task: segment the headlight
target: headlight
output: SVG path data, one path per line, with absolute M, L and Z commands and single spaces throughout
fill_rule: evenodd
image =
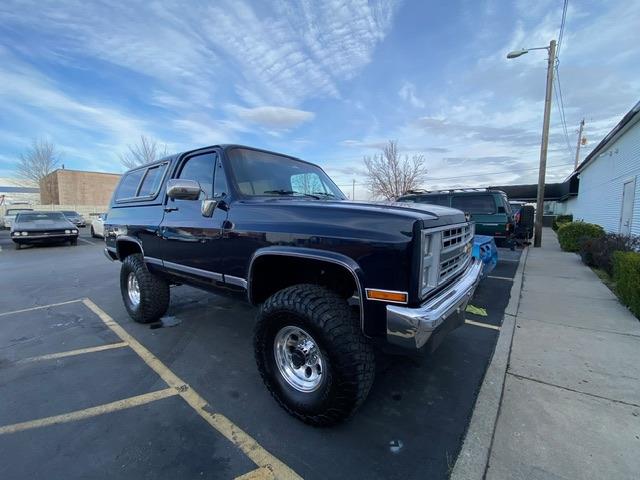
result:
M 29 233 L 24 231 L 22 232 L 21 233 L 22 236 L 27 236 L 28 234 Z
M 70 234 L 71 232 L 71 230 L 67 229 L 63 232 L 66 234 Z
M 20 234 L 20 232 L 13 232 L 12 234 L 15 236 L 19 236 Z
M 437 286 L 439 270 L 440 249 L 441 239 L 441 232 L 437 232 L 429 233 L 423 230 L 421 241 L 421 254 L 420 287 L 420 294 L 423 297 L 431 290 Z
M 77 234 L 78 232 L 78 230 L 74 229 L 73 228 L 72 233 Z

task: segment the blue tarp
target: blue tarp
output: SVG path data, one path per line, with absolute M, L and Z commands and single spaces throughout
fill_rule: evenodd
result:
M 473 244 L 472 255 L 483 262 L 482 278 L 486 277 L 494 269 L 497 264 L 498 258 L 498 252 L 493 236 L 475 235 L 474 237 Z

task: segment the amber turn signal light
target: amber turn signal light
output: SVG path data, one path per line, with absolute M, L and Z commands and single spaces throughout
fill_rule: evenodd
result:
M 371 289 L 367 289 L 366 292 L 367 299 L 372 300 L 390 301 L 394 302 L 407 303 L 408 297 L 407 292 L 401 292 L 381 290 Z

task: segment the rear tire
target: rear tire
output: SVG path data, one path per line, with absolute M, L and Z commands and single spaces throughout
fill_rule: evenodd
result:
M 133 254 L 126 257 L 122 263 L 120 277 L 121 293 L 125 307 L 130 317 L 138 323 L 149 323 L 159 320 L 167 311 L 170 299 L 169 284 L 162 278 L 152 273 L 148 270 L 141 254 Z
M 264 303 L 259 312 L 254 337 L 254 351 L 259 372 L 268 390 L 279 404 L 294 417 L 314 426 L 328 426 L 336 424 L 351 416 L 367 397 L 375 376 L 375 363 L 373 349 L 362 333 L 358 319 L 354 317 L 347 302 L 337 294 L 324 287 L 303 284 L 290 287 L 277 292 Z

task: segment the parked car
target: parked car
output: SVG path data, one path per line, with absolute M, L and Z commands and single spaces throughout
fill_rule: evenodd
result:
M 98 237 L 104 238 L 104 224 L 106 217 L 107 213 L 100 213 L 97 217 L 93 218 L 91 225 L 91 236 L 95 238 Z
M 78 212 L 72 211 L 63 211 L 60 213 L 63 213 L 66 218 L 72 222 L 75 226 L 83 228 L 87 225 L 83 217 Z
M 3 227 L 6 229 L 11 229 L 13 223 L 15 219 L 17 214 L 24 212 L 29 212 L 34 210 L 31 208 L 10 208 L 6 210 L 3 220 Z
M 476 234 L 494 237 L 498 245 L 504 245 L 508 243 L 513 232 L 514 226 L 513 214 L 506 195 L 503 191 L 491 189 L 461 189 L 459 190 L 422 191 L 412 191 L 398 198 L 398 202 L 422 203 L 440 205 L 458 209 L 469 214 L 476 225 Z
M 243 297 L 260 307 L 253 340 L 257 367 L 268 390 L 287 412 L 313 425 L 330 425 L 347 418 L 365 400 L 374 379 L 374 345 L 406 353 L 435 350 L 449 332 L 463 324 L 465 307 L 478 283 L 482 264 L 471 256 L 474 227 L 461 211 L 432 205 L 351 202 L 319 166 L 289 156 L 242 146 L 220 145 L 182 153 L 124 173 L 114 193 L 105 225 L 106 257 L 121 261 L 120 288 L 125 307 L 133 321 L 144 323 L 157 321 L 167 310 L 172 282 Z
M 10 235 L 18 250 L 22 245 L 29 244 L 57 243 L 68 242 L 72 245 L 77 245 L 78 231 L 73 223 L 71 223 L 61 212 L 51 212 L 30 211 L 19 213 L 16 217 L 12 226 Z

